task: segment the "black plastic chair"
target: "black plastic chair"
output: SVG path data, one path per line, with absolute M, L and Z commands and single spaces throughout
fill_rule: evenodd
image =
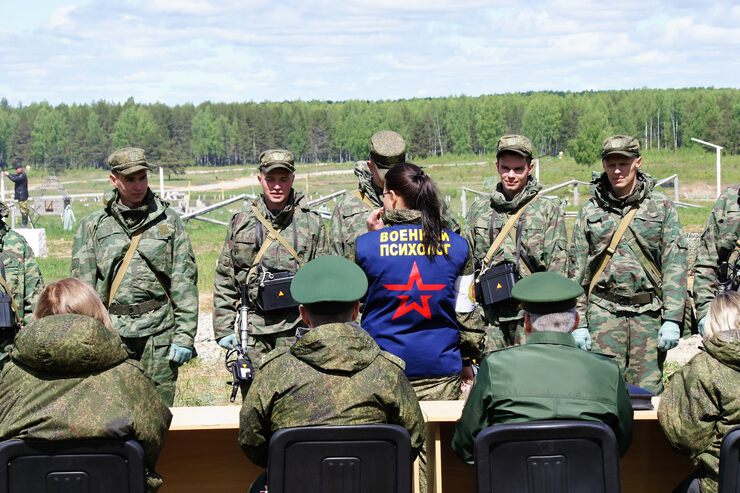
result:
M 719 482 L 718 493 L 740 493 L 740 427 L 736 427 L 725 436 L 722 442 L 720 451 L 719 472 Z
M 268 463 L 268 486 L 271 493 L 411 493 L 412 461 L 409 433 L 401 426 L 385 424 L 375 425 L 323 426 L 281 429 L 270 440 Z
M 0 442 L 0 493 L 145 493 L 145 481 L 144 453 L 139 443 L 133 440 L 65 440 L 57 441 L 11 440 Z
M 495 425 L 480 432 L 475 441 L 475 462 L 478 493 L 506 493 L 620 493 L 619 451 L 613 431 L 602 422 L 561 420 L 563 421 L 539 421 L 524 423 Z

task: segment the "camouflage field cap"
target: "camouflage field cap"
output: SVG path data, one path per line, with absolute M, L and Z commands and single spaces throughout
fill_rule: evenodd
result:
M 279 149 L 272 149 L 261 152 L 260 156 L 260 161 L 259 168 L 261 172 L 266 173 L 279 168 L 285 169 L 292 173 L 295 171 L 294 162 L 294 156 L 290 151 Z
M 393 131 L 385 130 L 374 133 L 370 139 L 370 152 L 371 158 L 378 168 L 386 170 L 397 164 L 405 161 L 405 142 L 401 135 Z
M 144 149 L 139 148 L 129 147 L 114 151 L 108 158 L 108 164 L 113 172 L 123 175 L 129 175 L 142 170 L 152 171 L 153 167 L 147 162 Z
M 606 138 L 602 145 L 601 157 L 602 159 L 611 154 L 617 154 L 629 157 L 640 157 L 640 147 L 638 139 L 627 135 L 616 135 Z
M 505 135 L 500 138 L 497 145 L 497 152 L 496 157 L 498 158 L 502 152 L 512 152 L 531 159 L 533 151 L 533 147 L 530 139 L 524 136 L 513 134 Z
M 318 257 L 310 261 L 297 271 L 290 288 L 293 299 L 304 305 L 308 304 L 332 302 L 352 302 L 360 300 L 366 293 L 368 285 L 367 277 L 362 269 L 355 263 L 340 256 L 327 255 Z
M 512 296 L 521 302 L 525 311 L 537 314 L 543 314 L 567 311 L 576 307 L 577 298 L 585 292 L 579 284 L 554 272 L 538 272 L 525 277 L 516 283 L 512 291 Z

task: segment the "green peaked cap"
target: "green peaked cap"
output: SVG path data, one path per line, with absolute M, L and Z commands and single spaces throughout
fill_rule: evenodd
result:
M 368 285 L 367 277 L 361 268 L 356 264 L 340 256 L 320 256 L 304 265 L 296 274 L 291 284 L 290 291 L 294 300 L 302 304 L 307 304 L 329 302 L 352 302 L 360 300 L 366 293 Z
M 516 283 L 512 291 L 513 297 L 520 301 L 525 311 L 537 314 L 542 314 L 568 311 L 576 306 L 577 298 L 585 292 L 577 283 L 554 272 L 538 272 L 523 278 Z

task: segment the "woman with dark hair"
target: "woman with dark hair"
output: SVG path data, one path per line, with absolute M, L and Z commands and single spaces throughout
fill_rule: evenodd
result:
M 471 381 L 470 359 L 478 357 L 482 333 L 470 330 L 462 323 L 474 309 L 469 294 L 473 278 L 473 265 L 468 244 L 465 239 L 442 226 L 441 205 L 434 182 L 422 169 L 410 162 L 394 165 L 386 174 L 383 195 L 383 207 L 372 212 L 368 220 L 369 232 L 358 239 L 355 259 L 368 276 L 369 286 L 362 319 L 362 327 L 369 332 L 381 348 L 401 358 L 405 363 L 405 371 L 420 400 L 441 400 L 458 399 L 461 394 L 462 377 Z

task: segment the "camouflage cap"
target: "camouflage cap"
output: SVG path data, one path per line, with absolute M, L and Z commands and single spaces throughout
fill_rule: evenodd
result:
M 302 304 L 307 304 L 331 302 L 352 302 L 360 300 L 366 293 L 368 285 L 367 277 L 362 269 L 355 263 L 340 256 L 327 255 L 318 257 L 310 261 L 297 271 L 290 288 L 293 299 Z
M 292 173 L 295 171 L 294 162 L 294 156 L 289 150 L 275 149 L 272 149 L 261 152 L 260 156 L 260 161 L 259 168 L 261 172 L 266 173 L 279 168 L 285 169 Z
M 123 175 L 129 175 L 142 170 L 153 171 L 153 166 L 148 163 L 146 159 L 145 151 L 141 148 L 127 147 L 115 151 L 108 157 L 108 161 L 111 171 Z
M 553 313 L 567 311 L 576 307 L 577 298 L 585 292 L 579 284 L 554 272 L 538 272 L 525 277 L 516 283 L 512 291 L 512 296 L 521 302 L 525 311 L 537 314 Z
M 404 162 L 405 158 L 405 142 L 401 135 L 393 131 L 385 130 L 374 133 L 370 139 L 370 152 L 371 158 L 378 168 L 386 170 L 399 163 Z
M 602 145 L 601 157 L 602 159 L 611 154 L 617 154 L 629 157 L 640 157 L 640 147 L 638 139 L 627 135 L 616 135 L 606 138 Z
M 533 151 L 533 147 L 530 139 L 524 136 L 513 134 L 503 136 L 498 140 L 496 157 L 498 158 L 503 152 L 512 152 L 531 159 Z

